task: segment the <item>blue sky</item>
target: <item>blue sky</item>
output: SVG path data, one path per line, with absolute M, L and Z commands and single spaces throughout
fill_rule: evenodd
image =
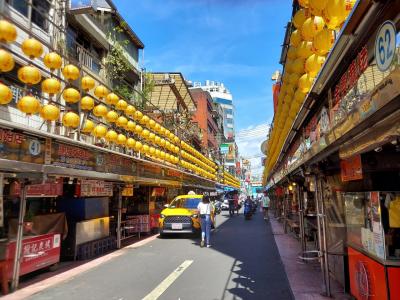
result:
M 266 123 L 271 121 L 273 113 L 271 85 L 271 74 L 280 67 L 279 58 L 286 25 L 290 17 L 292 1 L 286 0 L 146 0 L 136 1 L 114 0 L 116 5 L 122 15 L 145 44 L 144 57 L 145 68 L 150 71 L 181 71 L 187 80 L 196 81 L 204 81 L 208 79 L 223 82 L 233 94 L 236 111 L 235 119 L 240 155 L 251 156 L 259 153 L 259 144 L 266 135 Z M 245 132 L 249 133 L 246 138 Z

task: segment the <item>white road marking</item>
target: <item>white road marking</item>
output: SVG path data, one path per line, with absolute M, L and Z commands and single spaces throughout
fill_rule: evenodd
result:
M 152 291 L 145 297 L 141 300 L 155 300 L 159 298 L 173 283 L 178 277 L 182 275 L 182 274 L 193 262 L 193 260 L 185 260 L 182 264 L 169 275 Z

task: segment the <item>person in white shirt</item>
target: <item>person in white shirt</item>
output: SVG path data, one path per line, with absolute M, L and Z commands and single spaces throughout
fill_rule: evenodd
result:
M 200 219 L 201 225 L 202 234 L 201 232 L 201 241 L 200 246 L 203 248 L 206 242 L 207 247 L 210 247 L 210 238 L 211 230 L 212 216 L 214 208 L 213 207 L 209 200 L 209 198 L 204 196 L 201 202 L 200 201 L 197 208 Z

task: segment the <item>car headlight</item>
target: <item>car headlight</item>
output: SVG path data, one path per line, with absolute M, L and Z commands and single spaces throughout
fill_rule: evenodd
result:
M 194 214 L 190 217 L 194 218 L 198 218 L 198 215 L 196 214 Z
M 160 218 L 165 218 L 165 215 L 164 214 L 160 214 Z

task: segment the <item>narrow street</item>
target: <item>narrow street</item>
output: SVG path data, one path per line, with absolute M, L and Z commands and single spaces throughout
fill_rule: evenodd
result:
M 270 226 L 263 219 L 261 213 L 257 213 L 251 221 L 245 221 L 242 215 L 231 217 L 227 216 L 227 212 L 223 212 L 219 217 L 219 225 L 213 236 L 212 248 L 200 248 L 197 239 L 186 237 L 174 236 L 164 239 L 158 239 L 136 249 L 124 249 L 124 254 L 105 263 L 72 279 L 34 295 L 30 299 L 135 299 L 166 299 L 277 299 L 293 299 L 286 275 L 283 268 Z M 171 280 L 165 280 L 171 273 L 185 262 L 188 266 L 176 277 Z M 164 290 L 159 298 L 153 296 Z M 159 286 L 163 281 L 168 283 Z

